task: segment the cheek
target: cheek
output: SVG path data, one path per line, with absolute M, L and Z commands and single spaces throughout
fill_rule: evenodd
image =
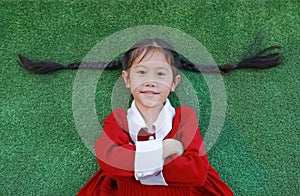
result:
M 166 79 L 159 81 L 159 82 L 161 89 L 166 90 L 171 90 L 171 89 L 173 85 L 172 79 Z
M 160 87 L 160 93 L 161 93 L 163 97 L 167 97 L 170 93 L 171 92 L 171 88 L 169 86 L 163 85 Z
M 131 79 L 130 82 L 130 88 L 132 92 L 134 90 L 143 84 L 145 82 L 141 79 L 133 78 L 135 79 Z

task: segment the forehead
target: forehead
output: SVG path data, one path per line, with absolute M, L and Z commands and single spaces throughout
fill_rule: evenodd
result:
M 146 52 L 146 51 L 138 56 L 133 60 L 132 65 L 133 66 L 137 64 L 144 64 L 146 62 L 150 61 L 159 63 L 160 62 L 164 64 L 169 64 L 169 61 L 164 53 L 157 50 L 153 50 Z
M 162 61 L 156 61 L 150 60 L 148 61 L 143 61 L 139 63 L 132 66 L 132 69 L 144 68 L 149 69 L 158 69 L 171 70 L 171 65 L 166 62 Z

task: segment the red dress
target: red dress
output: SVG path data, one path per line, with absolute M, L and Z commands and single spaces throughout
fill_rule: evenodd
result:
M 109 116 L 104 121 L 103 135 L 96 140 L 95 145 L 95 149 L 98 162 L 101 168 L 94 175 L 81 189 L 77 195 L 79 196 L 86 195 L 115 196 L 150 196 L 154 195 L 159 196 L 175 196 L 226 195 L 233 195 L 231 189 L 220 179 L 219 175 L 209 164 L 198 126 L 198 120 L 193 109 L 187 106 L 183 106 L 176 109 L 176 113 L 173 119 L 173 125 L 172 129 L 165 138 L 173 138 L 182 142 L 185 150 L 181 156 L 171 157 L 166 160 L 162 170 L 164 178 L 169 186 L 143 185 L 134 178 L 134 166 L 135 148 L 128 131 L 128 125 L 126 113 L 122 108 L 117 109 Z

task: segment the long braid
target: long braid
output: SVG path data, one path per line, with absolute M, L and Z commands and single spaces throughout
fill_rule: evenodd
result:
M 47 74 L 63 69 L 91 69 L 117 69 L 122 67 L 122 60 L 117 60 L 109 62 L 77 62 L 64 65 L 55 62 L 39 61 L 33 61 L 19 54 L 18 56 L 20 61 L 20 65 L 32 73 L 37 74 Z
M 264 69 L 273 67 L 277 66 L 282 63 L 282 55 L 278 52 L 268 53 L 273 50 L 281 48 L 278 46 L 272 46 L 264 49 L 260 51 L 253 56 L 248 57 L 241 59 L 238 63 L 234 64 L 227 64 L 220 66 L 205 65 L 191 62 L 191 61 L 184 57 L 179 55 L 172 46 L 163 40 L 159 39 L 145 39 L 135 44 L 131 49 L 130 49 L 125 53 L 122 59 L 116 60 L 109 62 L 77 62 L 66 65 L 59 64 L 59 63 L 43 61 L 32 61 L 21 55 L 19 55 L 20 64 L 29 71 L 33 73 L 40 74 L 46 74 L 54 72 L 61 69 L 77 69 L 81 68 L 86 69 L 115 69 L 122 68 L 126 71 L 130 63 L 131 56 L 131 52 L 138 48 L 143 47 L 149 46 L 154 47 L 160 47 L 171 52 L 173 54 L 174 62 L 175 66 L 180 69 L 184 69 L 196 72 L 207 73 L 226 73 L 236 69 L 243 69 L 247 68 L 254 69 Z
M 71 63 L 66 66 L 68 70 L 69 69 L 102 69 L 109 69 L 109 70 L 121 68 L 122 66 L 122 60 L 114 60 L 116 61 L 106 62 L 81 62 Z
M 276 46 L 272 46 L 262 50 L 252 57 L 245 58 L 236 64 L 236 68 L 247 68 L 264 69 L 274 67 L 282 63 L 282 57 L 280 53 L 278 52 L 268 54 L 264 55 L 264 53 L 268 52 L 274 49 L 279 49 L 282 47 Z
M 265 69 L 278 66 L 282 63 L 282 55 L 278 52 L 268 54 L 264 54 L 274 49 L 280 49 L 280 47 L 278 46 L 271 46 L 260 51 L 256 54 L 253 56 L 248 57 L 244 58 L 237 63 L 235 64 L 226 64 L 222 66 L 216 66 L 193 63 L 184 57 L 180 57 L 180 63 L 182 68 L 187 70 L 204 73 L 216 73 L 220 72 L 223 73 L 227 73 L 235 69 Z
M 180 61 L 181 68 L 187 70 L 195 72 L 208 73 L 219 73 L 219 69 L 218 66 L 206 65 L 193 63 L 189 60 L 184 57 L 180 57 L 179 61 Z

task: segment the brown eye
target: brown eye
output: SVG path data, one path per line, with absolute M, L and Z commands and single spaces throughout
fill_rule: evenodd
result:
M 144 71 L 138 71 L 137 73 L 141 75 L 145 75 L 147 73 Z
M 157 75 L 160 77 L 162 77 L 166 75 L 166 74 L 162 72 L 158 72 Z

